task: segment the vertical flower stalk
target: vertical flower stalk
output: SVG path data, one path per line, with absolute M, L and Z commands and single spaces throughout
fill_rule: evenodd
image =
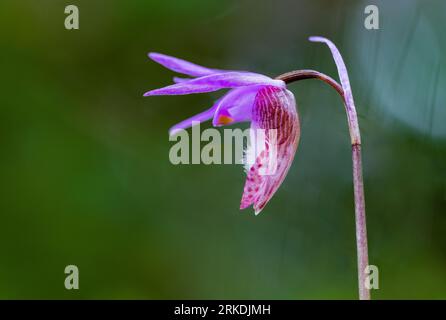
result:
M 328 39 L 321 37 L 310 37 L 310 41 L 324 43 L 328 45 L 336 64 L 342 88 L 331 78 L 314 70 L 301 70 L 287 73 L 275 78 L 282 80 L 287 83 L 299 80 L 314 78 L 320 79 L 333 87 L 343 98 L 347 116 L 352 149 L 353 177 L 355 212 L 356 235 L 357 251 L 358 277 L 359 297 L 362 300 L 370 300 L 370 291 L 366 286 L 366 269 L 369 264 L 368 259 L 368 246 L 366 225 L 365 206 L 364 192 L 362 170 L 361 147 L 361 140 L 356 110 L 347 70 L 341 54 L 335 45 Z
M 347 116 L 352 148 L 353 176 L 355 211 L 356 236 L 357 248 L 358 270 L 359 299 L 363 300 L 370 300 L 370 292 L 366 285 L 366 275 L 365 271 L 368 266 L 368 246 L 366 224 L 365 205 L 363 181 L 362 170 L 361 147 L 361 140 L 356 110 L 346 66 L 340 53 L 336 46 L 328 39 L 320 37 L 310 37 L 310 41 L 317 42 L 322 42 L 328 45 L 330 49 L 336 64 L 341 84 L 344 91 L 344 100 Z
M 364 192 L 362 172 L 361 145 L 361 140 L 356 110 L 346 66 L 338 49 L 330 40 L 320 37 L 310 37 L 310 41 L 326 43 L 330 49 L 336 64 L 341 84 L 340 86 L 335 80 L 324 74 L 313 70 L 302 70 L 292 71 L 281 75 L 275 78 L 281 80 L 287 83 L 313 78 L 321 80 L 333 87 L 340 95 L 343 99 L 347 116 L 352 149 L 352 157 L 355 215 L 356 236 L 357 250 L 358 277 L 359 297 L 362 300 L 370 300 L 370 291 L 366 286 L 366 275 L 365 270 L 369 264 L 368 259 L 368 246 L 366 225 L 365 206 Z

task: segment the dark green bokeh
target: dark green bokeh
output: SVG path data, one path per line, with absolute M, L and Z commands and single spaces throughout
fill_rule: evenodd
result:
M 342 103 L 334 90 L 316 80 L 290 85 L 297 99 L 302 123 L 301 144 L 289 175 L 266 209 L 257 218 L 251 210 L 238 211 L 245 176 L 241 166 L 170 165 L 168 154 L 171 145 L 166 132 L 171 125 L 210 106 L 219 93 L 188 96 L 142 98 L 144 91 L 171 83 L 173 73 L 148 60 L 146 52 L 159 51 L 212 67 L 249 70 L 274 76 L 293 69 L 314 68 L 337 78 L 335 67 L 327 47 L 306 41 L 309 35 L 323 35 L 335 41 L 348 65 L 362 132 L 365 187 L 371 263 L 380 267 L 380 289 L 373 292 L 373 298 L 446 298 L 446 120 L 444 86 L 446 79 L 444 17 L 444 1 L 373 1 L 380 9 L 380 30 L 371 31 L 364 29 L 364 9 L 368 1 L 115 1 L 49 1 L 3 0 L 0 4 L 0 86 L 2 94 L 0 121 L 1 159 L 0 298 L 98 298 L 171 299 L 259 298 L 266 299 L 357 298 L 356 255 L 349 138 Z M 72 263 L 80 268 L 80 291 L 69 291 L 64 288 L 64 267 Z M 80 7 L 80 30 L 64 29 L 64 7 L 70 3 Z

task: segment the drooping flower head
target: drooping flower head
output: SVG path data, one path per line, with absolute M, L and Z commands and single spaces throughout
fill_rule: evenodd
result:
M 250 145 L 246 151 L 246 159 L 251 157 L 254 161 L 247 161 L 246 165 L 247 177 L 240 206 L 241 210 L 252 205 L 257 215 L 263 209 L 282 183 L 292 163 L 297 147 L 300 135 L 299 119 L 293 94 L 287 90 L 284 82 L 256 73 L 240 71 L 227 71 L 207 68 L 176 58 L 157 53 L 150 53 L 149 57 L 160 64 L 176 72 L 190 76 L 195 78 L 174 78 L 175 84 L 162 88 L 149 91 L 143 96 L 164 95 L 179 95 L 217 91 L 221 89 L 230 89 L 223 97 L 216 101 L 211 108 L 179 123 L 171 128 L 169 132 L 172 135 L 197 123 L 203 122 L 211 119 L 214 126 L 221 126 L 241 122 L 251 122 L 251 132 L 262 132 L 262 134 L 251 134 Z

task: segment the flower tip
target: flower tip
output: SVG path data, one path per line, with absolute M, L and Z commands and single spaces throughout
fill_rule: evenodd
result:
M 149 58 L 155 61 L 157 61 L 155 60 L 161 56 L 161 54 L 154 52 L 150 52 L 147 54 Z
M 242 202 L 240 205 L 240 210 L 243 210 L 251 206 L 252 203 L 246 202 Z M 260 207 L 260 208 L 255 206 L 253 207 L 255 216 L 258 216 L 262 210 L 263 210 L 264 206 Z
M 322 42 L 326 39 L 325 38 L 318 36 L 310 36 L 308 39 L 309 41 L 314 42 Z
M 254 212 L 255 216 L 258 216 L 263 209 L 264 208 L 254 208 Z M 249 204 L 241 204 L 240 206 L 240 210 L 243 210 L 249 207 L 251 205 Z
M 326 44 L 330 45 L 330 43 L 332 43 L 330 40 L 324 37 L 318 36 L 311 36 L 310 38 L 309 36 L 309 41 L 314 42 L 326 43 Z
M 183 131 L 187 131 L 182 127 L 178 127 L 180 126 L 176 125 L 172 127 L 171 127 L 168 132 L 169 133 L 169 137 L 173 137 L 177 135 L 179 133 Z

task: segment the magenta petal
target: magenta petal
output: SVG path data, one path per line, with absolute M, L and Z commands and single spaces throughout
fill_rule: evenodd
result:
M 187 119 L 180 122 L 169 129 L 169 135 L 173 135 L 177 133 L 179 130 L 186 129 L 194 125 L 211 119 L 214 115 L 217 106 L 218 100 L 214 105 L 214 106 L 209 109 L 205 111 L 195 115 Z
M 254 73 L 246 72 L 237 72 L 233 71 L 231 72 L 218 73 L 205 76 L 188 81 L 188 85 L 189 84 L 203 85 L 204 84 L 220 86 L 222 88 L 233 88 L 242 86 L 255 85 L 261 84 L 275 86 L 283 88 L 285 87 L 285 83 L 281 80 L 275 80 L 263 75 Z
M 191 76 L 203 76 L 218 72 L 225 72 L 221 70 L 212 69 L 200 66 L 184 60 L 162 54 L 158 53 L 149 53 L 148 55 L 151 59 L 169 69 L 179 73 L 185 74 Z
M 149 91 L 144 94 L 144 96 L 168 95 L 182 95 L 198 93 L 213 92 L 222 89 L 220 86 L 205 84 L 198 85 L 194 84 L 190 84 L 190 81 L 184 81 L 179 83 L 161 88 Z
M 274 86 L 282 88 L 285 87 L 285 83 L 280 80 L 275 80 L 263 75 L 253 73 L 241 72 L 226 72 L 224 73 L 219 73 L 201 77 L 182 82 L 162 88 L 149 91 L 144 94 L 144 96 L 163 95 L 180 95 L 215 91 L 226 88 L 233 88 L 260 84 Z
M 251 120 L 252 108 L 257 92 L 264 86 L 258 85 L 256 86 L 249 86 L 232 89 L 223 97 L 218 105 L 214 116 L 213 123 L 214 126 L 218 126 Z

